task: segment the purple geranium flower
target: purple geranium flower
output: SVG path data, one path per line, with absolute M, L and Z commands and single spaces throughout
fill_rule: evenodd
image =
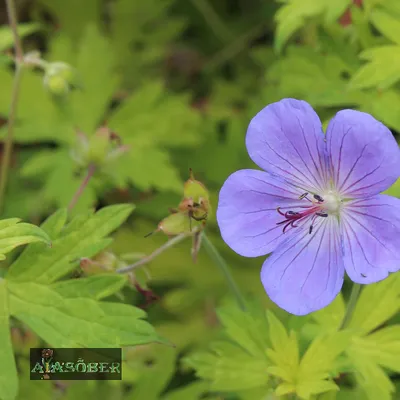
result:
M 352 110 L 339 111 L 331 121 L 325 136 L 319 118 L 308 102 L 292 99 L 285 99 L 267 106 L 252 119 L 247 131 L 246 146 L 251 159 L 266 172 L 248 169 L 235 172 L 225 182 L 220 192 L 217 218 L 223 239 L 238 254 L 248 257 L 255 257 L 274 253 L 264 262 L 260 278 L 269 297 L 282 308 L 293 314 L 304 315 L 327 306 L 341 290 L 345 271 L 355 283 L 368 284 L 384 279 L 390 273 L 400 269 L 400 200 L 380 193 L 392 185 L 400 175 L 400 154 L 398 146 L 389 129 L 368 114 Z

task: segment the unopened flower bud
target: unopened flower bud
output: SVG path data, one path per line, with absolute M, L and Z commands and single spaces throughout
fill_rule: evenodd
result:
M 112 271 L 112 269 L 100 263 L 95 261 L 88 258 L 82 258 L 80 261 L 80 267 L 85 275 L 87 276 L 91 276 L 101 274 L 108 273 Z
M 194 179 L 192 171 L 190 169 L 190 178 L 184 185 L 184 197 L 177 209 L 170 209 L 171 214 L 160 222 L 155 232 L 161 231 L 170 236 L 172 236 L 184 233 L 190 234 L 194 234 L 204 229 L 210 210 L 209 194 L 205 186 L 200 182 Z M 194 245 L 193 255 L 196 259 L 197 251 L 197 245 Z
M 106 157 L 110 147 L 110 137 L 108 128 L 101 127 L 95 134 L 89 138 L 89 146 L 87 156 L 88 162 L 97 165 L 101 165 L 104 161 Z
M 89 136 L 79 131 L 75 147 L 71 151 L 71 156 L 80 167 L 86 167 L 91 165 L 106 172 L 105 166 L 117 159 L 129 150 L 129 146 L 123 145 L 120 143 L 122 142 L 118 135 L 114 132 L 110 131 L 108 127 L 104 126 L 96 131 L 93 135 Z
M 117 256 L 113 253 L 109 251 L 103 251 L 94 257 L 94 261 L 104 266 L 108 269 L 113 270 L 117 268 L 119 263 Z
M 68 82 L 65 81 L 65 79 L 59 76 L 48 76 L 47 78 L 46 76 L 44 81 L 45 85 L 52 94 L 57 96 L 61 96 L 66 95 L 69 91 L 69 87 Z
M 49 63 L 45 66 L 44 85 L 53 95 L 60 96 L 66 95 L 74 84 L 75 78 L 75 74 L 71 66 L 65 63 L 61 62 L 55 62 L 53 63 Z

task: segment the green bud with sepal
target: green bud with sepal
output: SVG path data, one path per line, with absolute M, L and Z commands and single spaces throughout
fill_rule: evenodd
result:
M 165 218 L 159 223 L 157 231 L 163 231 L 166 235 L 171 236 L 177 235 L 183 233 L 188 233 L 186 234 L 194 233 L 202 229 L 204 224 L 203 221 L 192 220 L 187 213 L 182 212 L 178 212 L 172 214 Z
M 88 151 L 86 155 L 88 164 L 100 165 L 103 164 L 109 151 L 110 145 L 110 134 L 108 128 L 104 127 L 100 127 L 94 135 L 89 138 L 88 147 Z
M 56 96 L 64 96 L 69 92 L 72 87 L 76 86 L 77 82 L 76 74 L 73 68 L 69 65 L 63 62 L 44 63 L 43 67 L 45 72 L 44 77 L 44 86 L 48 89 L 50 93 Z
M 71 151 L 71 156 L 78 165 L 83 168 L 86 168 L 90 165 L 94 166 L 97 170 L 102 169 L 104 173 L 107 167 L 128 151 L 130 146 L 122 145 L 119 136 L 115 133 L 109 130 L 106 126 L 101 126 L 91 137 L 79 131 L 77 133 L 77 139 L 75 147 Z
M 207 219 L 211 209 L 209 199 L 209 193 L 205 186 L 199 181 L 195 180 L 192 170 L 190 170 L 190 178 L 184 183 L 184 197 L 176 209 L 170 209 L 171 214 L 160 222 L 156 231 L 152 232 L 148 236 L 156 232 L 163 232 L 169 236 L 173 236 L 181 234 L 195 234 L 201 231 L 205 227 Z
M 206 202 L 209 206 L 209 193 L 207 189 L 204 184 L 194 178 L 194 175 L 192 169 L 189 170 L 190 175 L 189 179 L 185 182 L 184 187 L 184 198 L 191 198 L 196 203 Z

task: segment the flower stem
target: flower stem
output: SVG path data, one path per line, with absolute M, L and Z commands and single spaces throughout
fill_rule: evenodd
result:
M 361 285 L 356 283 L 353 283 L 353 285 L 345 314 L 342 322 L 339 329 L 341 330 L 346 328 L 349 324 L 353 315 L 355 308 L 361 289 Z
M 4 206 L 4 200 L 7 184 L 13 146 L 13 139 L 15 119 L 16 115 L 23 67 L 23 51 L 20 38 L 18 34 L 16 12 L 15 5 L 13 0 L 6 0 L 7 12 L 9 23 L 13 34 L 14 42 L 16 67 L 12 91 L 10 109 L 7 126 L 7 133 L 4 145 L 4 150 L 1 162 L 0 185 L 0 214 L 3 210 Z
M 157 249 L 147 257 L 143 257 L 142 259 L 131 265 L 117 269 L 116 272 L 121 274 L 129 272 L 146 264 L 153 260 L 155 258 L 166 250 L 180 242 L 187 237 L 189 236 L 185 233 L 181 233 L 168 241 L 163 245 Z
M 232 33 L 226 26 L 223 21 L 218 14 L 210 4 L 205 0 L 191 0 L 192 3 L 203 16 L 205 21 L 211 28 L 215 36 L 219 39 L 224 43 L 228 41 L 232 37 Z
M 265 31 L 265 24 L 261 24 L 255 26 L 249 31 L 240 36 L 221 50 L 218 52 L 207 61 L 204 66 L 204 70 L 210 73 L 228 61 L 236 56 L 244 50 L 253 39 L 257 37 Z
M 68 211 L 71 211 L 76 204 L 82 194 L 84 190 L 87 186 L 90 180 L 93 176 L 96 170 L 96 169 L 95 165 L 91 164 L 88 166 L 88 170 L 86 175 L 84 179 L 76 192 L 73 197 L 69 205 L 68 206 Z
M 7 13 L 9 24 L 13 34 L 16 61 L 20 64 L 23 60 L 23 51 L 22 47 L 21 40 L 18 33 L 17 16 L 14 0 L 6 0 Z
M 228 266 L 223 258 L 204 232 L 203 231 L 202 237 L 202 241 L 205 249 L 209 255 L 215 262 L 219 268 L 226 279 L 227 283 L 236 299 L 237 303 L 244 312 L 246 309 L 246 303 L 237 285 L 232 276 Z

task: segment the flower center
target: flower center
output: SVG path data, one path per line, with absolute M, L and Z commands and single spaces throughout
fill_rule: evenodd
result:
M 277 208 L 278 213 L 286 219 L 276 224 L 278 225 L 284 225 L 283 232 L 284 234 L 288 227 L 299 227 L 294 223 L 308 217 L 312 216 L 311 224 L 309 228 L 309 234 L 311 234 L 313 229 L 313 223 L 317 217 L 327 217 L 331 214 L 337 214 L 340 208 L 341 202 L 339 197 L 336 193 L 329 191 L 321 196 L 317 194 L 314 194 L 312 199 L 309 198 L 309 193 L 305 193 L 298 198 L 303 199 L 309 202 L 309 205 L 305 206 L 298 206 L 302 211 L 293 211 L 291 210 L 284 213 L 282 212 L 280 207 Z
M 336 213 L 338 212 L 340 207 L 341 201 L 339 197 L 334 193 L 334 192 L 330 191 L 327 193 L 322 195 L 323 201 L 323 209 L 329 213 L 329 214 Z

